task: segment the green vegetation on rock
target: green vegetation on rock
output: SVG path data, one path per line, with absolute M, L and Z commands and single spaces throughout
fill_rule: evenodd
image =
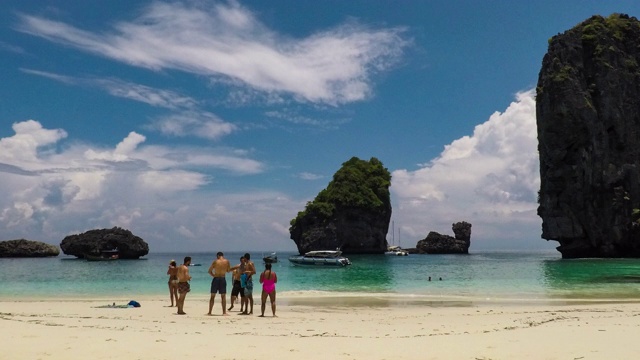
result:
M 307 203 L 305 210 L 298 213 L 297 217 L 291 220 L 291 225 L 295 226 L 298 221 L 307 216 L 312 216 L 326 219 L 332 217 L 336 208 L 382 209 L 390 204 L 389 187 L 391 183 L 391 176 L 389 172 L 383 165 L 381 161 L 374 157 L 367 161 L 352 156 L 334 175 L 332 180 L 316 197 L 313 201 Z

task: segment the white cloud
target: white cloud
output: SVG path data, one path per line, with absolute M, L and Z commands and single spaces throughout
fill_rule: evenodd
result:
M 26 73 L 44 77 L 70 85 L 81 85 L 100 88 L 114 96 L 145 103 L 152 106 L 175 110 L 172 114 L 159 117 L 143 127 L 148 130 L 158 131 L 166 135 L 182 137 L 193 136 L 211 140 L 216 140 L 237 130 L 236 126 L 223 120 L 212 113 L 198 109 L 198 102 L 194 99 L 170 90 L 158 89 L 142 85 L 115 79 L 87 78 L 80 78 L 29 69 L 20 69 Z M 94 153 L 89 156 L 96 156 Z
M 402 28 L 386 28 L 374 29 L 352 23 L 298 39 L 279 34 L 265 27 L 249 10 L 234 2 L 204 8 L 177 2 L 154 2 L 132 21 L 117 23 L 112 31 L 98 34 L 85 31 L 64 23 L 32 15 L 20 15 L 19 31 L 129 64 L 156 70 L 171 69 L 213 77 L 221 77 L 259 91 L 290 94 L 298 100 L 331 104 L 340 104 L 366 99 L 371 93 L 371 75 L 387 69 L 395 64 L 410 41 L 404 38 Z
M 154 88 L 140 84 L 132 83 L 118 79 L 102 78 L 83 78 L 64 75 L 43 71 L 24 68 L 19 69 L 25 73 L 43 77 L 70 85 L 81 85 L 101 88 L 111 95 L 148 104 L 155 107 L 160 107 L 170 109 L 190 109 L 196 107 L 197 101 L 190 97 L 182 95 L 174 91 Z
M 424 238 L 430 230 L 452 235 L 451 224 L 463 220 L 472 223 L 472 247 L 474 237 L 492 241 L 502 241 L 504 246 L 509 246 L 509 241 L 527 239 L 540 239 L 541 220 L 536 216 L 537 194 L 540 186 L 534 90 L 517 94 L 517 99 L 502 113 L 496 112 L 485 122 L 475 127 L 473 135 L 463 137 L 446 146 L 441 155 L 426 166 L 414 171 L 400 169 L 392 172 L 392 193 L 398 204 L 394 208 L 394 217 L 402 227 L 404 233 L 418 239 Z
M 117 162 L 121 162 L 130 160 L 129 155 L 135 151 L 138 145 L 146 140 L 145 136 L 132 132 L 122 142 L 117 145 L 114 151 L 109 151 L 97 152 L 92 149 L 88 149 L 85 153 L 85 157 L 90 160 L 104 160 Z
M 28 74 L 40 76 L 66 84 L 70 85 L 72 84 L 76 84 L 79 82 L 77 78 L 59 74 L 43 71 L 31 69 L 24 68 L 20 68 L 20 72 L 21 71 Z
M 25 122 L 14 123 L 12 127 L 15 132 L 15 136 L 0 139 L 0 162 L 19 165 L 26 165 L 27 169 L 38 160 L 39 155 L 39 151 L 48 146 L 54 144 L 61 139 L 67 137 L 67 133 L 63 130 L 59 129 L 51 130 L 42 128 L 41 124 L 33 120 L 23 121 Z
M 159 89 L 115 79 L 97 79 L 93 80 L 88 80 L 96 83 L 107 91 L 111 95 L 145 103 L 152 106 L 173 109 L 192 108 L 197 105 L 197 101 L 189 97 L 181 95 L 174 91 Z
M 322 179 L 324 176 L 307 172 L 303 172 L 299 174 L 298 173 L 298 177 L 304 180 L 315 180 Z
M 22 47 L 14 45 L 1 41 L 0 42 L 0 51 L 5 51 L 14 53 L 19 54 L 25 54 L 26 52 Z
M 212 113 L 207 112 L 183 111 L 158 118 L 144 128 L 155 130 L 167 135 L 180 137 L 189 136 L 193 136 L 212 140 L 216 140 L 237 130 L 235 125 L 224 121 Z
M 56 147 L 67 133 L 60 129 L 53 130 L 44 128 L 36 121 L 31 120 L 14 124 L 15 135 L 0 139 L 0 189 L 0 226 L 6 239 L 23 237 L 56 243 L 67 235 L 95 228 L 122 226 L 147 239 L 156 251 L 180 246 L 199 250 L 214 232 L 222 238 L 238 236 L 225 234 L 224 229 L 234 230 L 231 234 L 242 234 L 243 238 L 260 239 L 268 238 L 279 239 L 282 234 L 272 227 L 274 222 L 281 222 L 285 227 L 289 219 L 282 221 L 283 213 L 286 218 L 295 214 L 299 205 L 276 193 L 257 193 L 241 195 L 217 193 L 212 178 L 222 171 L 237 175 L 258 173 L 265 170 L 263 164 L 247 157 L 249 151 L 235 149 L 146 145 L 144 135 L 132 132 L 114 147 L 107 149 L 75 141 Z M 173 242 L 177 237 L 187 243 L 177 244 Z M 49 150 L 42 147 L 54 147 Z

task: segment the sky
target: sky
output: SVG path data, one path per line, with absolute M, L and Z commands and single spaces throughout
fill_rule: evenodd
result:
M 451 224 L 462 220 L 472 224 L 471 250 L 551 250 L 559 243 L 541 239 L 541 220 L 536 213 L 540 182 L 535 119 L 535 85 L 549 39 L 592 16 L 619 13 L 640 16 L 639 1 L 477 1 L 283 0 L 271 1 L 3 0 L 0 4 L 0 228 L 0 241 L 24 238 L 58 245 L 66 235 L 116 226 L 128 229 L 148 242 L 152 252 L 217 251 L 296 251 L 288 230 L 291 219 L 330 182 L 334 173 L 353 156 L 363 159 L 378 158 L 391 173 L 392 222 L 387 240 L 411 248 L 431 231 L 452 235 Z

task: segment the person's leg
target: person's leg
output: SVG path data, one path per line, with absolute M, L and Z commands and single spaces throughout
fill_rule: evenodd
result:
M 215 293 L 211 293 L 210 297 L 209 306 L 209 310 L 207 315 L 212 315 L 212 311 L 214 304 L 215 297 Z
M 222 301 L 221 302 L 222 307 L 223 315 L 228 315 L 226 311 L 226 293 L 222 293 L 221 296 Z
M 263 289 L 261 296 L 261 313 L 260 317 L 264 317 L 264 315 L 266 304 L 267 294 Z
M 171 286 L 171 290 L 173 298 L 176 299 L 176 307 L 178 304 L 178 284 L 174 283 L 172 283 Z M 172 304 L 174 303 L 172 302 L 171 302 Z
M 272 313 L 275 318 L 276 316 L 276 290 L 274 289 L 269 295 L 271 303 Z
M 179 298 L 178 292 L 177 285 L 178 284 L 174 283 L 172 285 L 173 298 L 174 297 L 176 302 L 176 306 L 177 306 L 178 296 Z
M 170 296 L 171 303 L 170 307 L 173 307 L 174 305 L 174 298 L 173 289 L 171 281 L 169 281 L 168 285 Z
M 249 314 L 253 314 L 253 310 L 254 302 L 253 295 L 251 294 L 249 295 L 249 299 L 250 309 Z
M 229 311 L 233 309 L 235 300 L 236 300 L 237 296 L 231 295 L 230 300 L 231 305 L 228 309 Z
M 244 311 L 240 311 L 242 312 L 240 314 L 244 315 L 248 315 L 249 293 L 247 289 L 248 288 L 243 288 L 242 293 L 241 304 L 241 308 L 244 307 Z
M 184 308 L 183 310 L 185 298 L 187 293 L 185 292 L 181 292 L 183 293 L 180 293 L 177 303 L 177 314 L 183 315 L 184 313 L 185 315 Z

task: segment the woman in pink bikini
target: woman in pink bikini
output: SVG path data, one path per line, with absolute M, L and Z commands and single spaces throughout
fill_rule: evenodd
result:
M 263 287 L 261 299 L 262 300 L 261 309 L 261 313 L 260 317 L 264 317 L 267 295 L 270 299 L 273 316 L 276 317 L 276 289 L 277 277 L 276 273 L 271 270 L 272 264 L 268 263 L 265 266 L 265 270 L 261 273 L 259 282 L 262 283 Z

